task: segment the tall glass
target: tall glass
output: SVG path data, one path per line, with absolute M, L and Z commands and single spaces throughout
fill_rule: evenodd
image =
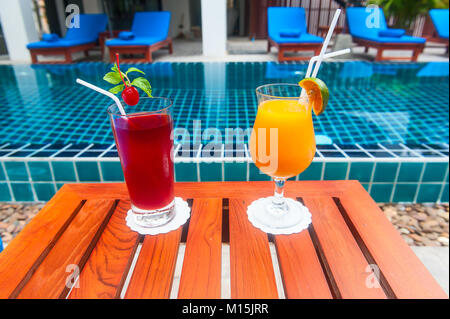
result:
M 126 115 L 121 115 L 116 104 L 112 105 L 108 108 L 108 112 L 126 183 L 130 197 L 133 216 L 136 223 L 144 227 L 155 227 L 165 224 L 174 217 L 174 175 L 173 152 L 173 138 L 172 103 L 170 99 L 159 97 L 141 98 L 138 105 L 134 106 L 123 105 Z
M 258 109 L 250 140 L 250 152 L 255 165 L 264 173 L 272 177 L 275 182 L 275 191 L 273 196 L 264 199 L 264 209 L 254 215 L 259 223 L 272 228 L 286 229 L 296 225 L 302 221 L 302 215 L 299 203 L 290 204 L 292 200 L 286 200 L 283 194 L 283 188 L 286 180 L 301 173 L 310 165 L 316 152 L 316 148 L 311 106 L 307 96 L 301 96 L 301 88 L 294 84 L 270 84 L 257 87 L 256 92 L 258 103 Z

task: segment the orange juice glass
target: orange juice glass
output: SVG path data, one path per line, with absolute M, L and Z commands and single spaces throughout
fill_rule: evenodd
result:
M 264 173 L 272 177 L 275 182 L 275 191 L 274 196 L 268 197 L 264 205 L 265 207 L 255 218 L 259 219 L 259 223 L 276 228 L 287 228 L 299 223 L 302 216 L 297 209 L 299 203 L 294 204 L 286 199 L 283 195 L 283 188 L 286 180 L 301 173 L 309 166 L 313 159 L 316 151 L 316 147 L 311 106 L 306 95 L 301 97 L 301 88 L 294 84 L 269 84 L 257 88 L 256 93 L 258 100 L 258 109 L 250 140 L 250 152 L 255 165 Z

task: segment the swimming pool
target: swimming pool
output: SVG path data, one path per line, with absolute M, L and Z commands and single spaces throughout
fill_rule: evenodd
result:
M 378 201 L 448 201 L 449 77 L 449 64 L 440 62 L 420 63 L 376 63 L 360 61 L 323 63 L 319 75 L 329 86 L 331 96 L 327 110 L 322 116 L 313 118 L 319 145 L 314 164 L 297 179 L 359 179 Z M 0 195 L 0 200 L 45 199 L 65 182 L 104 181 L 118 181 L 123 180 L 106 112 L 111 100 L 74 83 L 77 77 L 105 88 L 110 85 L 101 79 L 112 65 L 97 62 L 88 62 L 69 65 L 0 65 L 0 162 L 0 191 L 8 195 Z M 175 127 L 187 129 L 192 144 L 210 142 L 209 136 L 201 136 L 206 128 L 216 128 L 224 138 L 216 142 L 226 144 L 220 155 L 205 166 L 200 145 L 194 145 L 191 152 L 177 154 L 176 162 L 176 180 L 259 180 L 267 177 L 258 173 L 250 162 L 246 146 L 234 144 L 231 150 L 225 146 L 234 141 L 227 139 L 227 129 L 240 128 L 244 130 L 251 127 L 256 114 L 257 105 L 254 90 L 259 85 L 278 82 L 297 83 L 304 75 L 308 63 L 222 63 L 209 63 L 159 63 L 134 65 L 145 71 L 153 87 L 153 95 L 170 97 L 174 102 Z M 429 188 L 420 191 L 425 182 Z M 43 189 L 36 192 L 36 184 Z M 400 192 L 397 183 L 405 189 Z

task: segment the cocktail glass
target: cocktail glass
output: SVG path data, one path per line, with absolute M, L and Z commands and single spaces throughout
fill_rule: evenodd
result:
M 250 140 L 250 152 L 255 165 L 264 173 L 272 177 L 275 182 L 275 192 L 273 196 L 258 200 L 261 209 L 253 216 L 258 224 L 277 229 L 281 232 L 301 223 L 304 216 L 301 209 L 307 209 L 298 202 L 284 197 L 283 190 L 286 180 L 299 174 L 305 170 L 313 160 L 316 150 L 315 139 L 311 107 L 307 96 L 301 96 L 301 87 L 294 84 L 270 84 L 257 87 L 256 92 L 258 103 L 258 109 Z
M 139 104 L 135 106 L 122 105 L 127 115 L 121 115 L 116 104 L 111 105 L 108 109 L 109 116 L 131 202 L 131 209 L 135 223 L 144 227 L 153 227 L 160 226 L 170 221 L 174 215 L 174 175 L 173 152 L 173 137 L 172 104 L 171 100 L 161 97 L 153 97 L 151 98 L 141 98 Z

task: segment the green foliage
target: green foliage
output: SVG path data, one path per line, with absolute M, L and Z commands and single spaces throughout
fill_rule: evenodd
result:
M 409 30 L 413 21 L 417 18 L 417 16 L 426 14 L 430 9 L 437 8 L 448 8 L 449 4 L 449 0 L 370 0 L 367 4 L 375 4 L 381 7 L 387 17 L 395 16 L 395 27 L 402 28 Z
M 146 78 L 142 77 L 138 77 L 132 81 L 131 85 L 139 88 L 145 92 L 150 98 L 151 96 L 152 90 L 151 86 L 149 82 Z
M 146 93 L 150 97 L 152 97 L 151 92 L 152 94 L 152 89 L 150 84 L 148 80 L 144 77 L 140 77 L 136 78 L 131 82 L 128 76 L 128 73 L 133 72 L 137 72 L 145 75 L 144 72 L 135 67 L 131 67 L 124 73 L 119 71 L 117 64 L 113 64 L 115 65 L 111 68 L 111 72 L 106 73 L 103 79 L 109 83 L 117 85 L 108 90 L 112 93 L 115 94 L 122 92 L 125 86 L 124 84 L 118 84 L 123 81 L 120 75 L 121 74 L 127 86 L 134 86 L 140 89 Z
M 124 87 L 124 84 L 119 84 L 121 85 L 114 86 L 113 88 L 109 89 L 109 93 L 110 92 L 114 94 L 116 94 L 122 91 L 123 91 Z

